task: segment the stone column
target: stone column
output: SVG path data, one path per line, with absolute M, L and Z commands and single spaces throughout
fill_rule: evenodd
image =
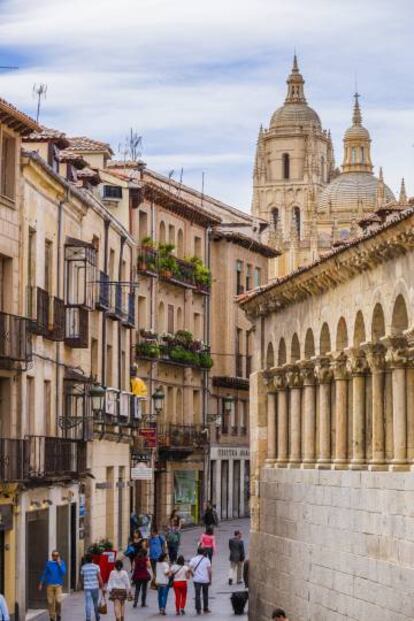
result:
M 240 479 L 239 483 L 240 489 L 240 515 L 242 518 L 245 514 L 245 503 L 244 488 L 245 466 L 245 460 L 241 458 L 240 463 Z
M 319 385 L 319 456 L 317 460 L 317 466 L 319 469 L 324 468 L 329 468 L 331 461 L 331 413 L 330 409 L 332 372 L 330 366 L 330 357 L 322 357 L 317 359 L 316 368 L 316 375 Z
M 335 382 L 335 421 L 336 425 L 335 432 L 335 450 L 334 469 L 343 469 L 347 468 L 348 462 L 348 456 L 347 452 L 348 446 L 348 418 L 347 413 L 348 391 L 348 383 L 347 360 L 346 356 L 343 352 L 334 358 L 332 365 L 333 374 Z
M 384 392 L 385 350 L 384 345 L 378 344 L 369 344 L 364 347 L 368 364 L 371 370 L 372 384 L 372 456 L 369 466 L 369 470 L 383 470 L 387 469 L 385 462 L 385 428 L 384 405 Z
M 315 403 L 315 371 L 314 364 L 308 360 L 300 364 L 300 371 L 303 384 L 303 432 L 304 436 L 302 468 L 313 468 L 315 465 L 316 454 L 315 449 L 316 420 Z
M 228 464 L 229 462 L 229 469 L 228 492 L 228 518 L 233 520 L 233 502 L 234 480 L 234 463 L 233 458 L 229 457 Z
M 365 385 L 365 376 L 368 369 L 367 361 L 363 350 L 355 348 L 350 351 L 349 360 L 349 368 L 352 374 L 353 393 L 352 398 L 352 428 L 353 432 L 351 469 L 365 469 Z
M 276 434 L 277 436 L 276 421 L 277 416 L 276 413 L 276 393 L 272 392 L 267 392 L 267 442 L 268 440 L 267 449 L 267 458 L 265 462 L 267 466 L 271 466 L 275 464 L 276 460 Z M 273 388 L 273 380 L 269 384 L 269 388 Z
M 221 517 L 221 459 L 217 457 L 216 462 L 216 509 L 219 517 Z
M 286 385 L 286 379 L 285 370 L 279 369 L 274 376 L 274 386 L 277 396 L 277 467 L 285 467 L 288 461 L 288 391 Z
M 301 379 L 298 365 L 289 365 L 287 369 L 287 380 L 290 390 L 290 406 L 289 410 L 290 418 L 290 442 L 289 463 L 289 467 L 297 467 L 301 461 Z
M 386 356 L 386 361 L 391 369 L 392 377 L 392 397 L 393 419 L 393 456 L 391 469 L 395 471 L 408 469 L 407 462 L 407 404 L 406 367 L 408 360 L 408 352 L 406 348 L 406 340 L 402 337 L 391 337 L 387 339 L 383 339 L 384 344 L 388 345 Z

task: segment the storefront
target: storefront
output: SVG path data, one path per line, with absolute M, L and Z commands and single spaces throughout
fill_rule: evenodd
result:
M 196 470 L 174 470 L 174 505 L 183 521 L 184 525 L 195 524 L 199 522 L 200 508 L 200 471 Z
M 243 517 L 249 515 L 249 449 L 245 447 L 224 447 L 214 446 L 210 448 L 210 497 L 212 502 L 216 507 L 219 518 L 223 520 Z

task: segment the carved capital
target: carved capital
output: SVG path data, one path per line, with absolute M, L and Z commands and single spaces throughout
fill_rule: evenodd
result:
M 348 355 L 348 369 L 351 374 L 355 376 L 361 375 L 365 375 L 369 369 L 365 353 L 363 350 L 364 349 L 357 348 L 353 349 L 350 349 Z
M 385 347 L 379 343 L 373 344 L 367 344 L 364 348 L 365 353 L 368 365 L 372 373 L 384 371 L 385 367 Z
M 321 384 L 330 383 L 333 376 L 331 368 L 331 358 L 326 356 L 322 356 L 317 359 L 315 365 L 315 374 L 317 381 Z
M 298 388 L 302 385 L 302 381 L 299 367 L 296 365 L 289 365 L 286 369 L 286 378 L 289 388 Z
M 339 381 L 348 379 L 349 374 L 348 370 L 347 361 L 347 356 L 342 352 L 335 357 L 331 364 L 331 368 L 333 372 L 334 379 Z
M 273 376 L 273 386 L 275 391 L 281 391 L 286 389 L 286 375 L 285 370 L 282 369 L 278 369 Z
M 308 386 L 315 384 L 315 364 L 307 360 L 300 363 L 299 366 L 300 373 L 303 385 Z
M 386 348 L 385 361 L 390 368 L 400 368 L 406 366 L 410 358 L 410 353 L 407 347 L 407 341 L 405 337 L 399 336 L 393 337 L 386 337 L 380 340 Z

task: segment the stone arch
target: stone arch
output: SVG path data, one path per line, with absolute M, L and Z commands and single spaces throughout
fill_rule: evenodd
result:
M 184 259 L 184 235 L 183 231 L 180 227 L 177 233 L 177 257 L 182 259 L 183 257 Z
M 177 326 L 178 330 L 182 330 L 184 326 L 183 325 L 183 312 L 181 307 L 179 306 L 177 309 Z
M 290 361 L 292 362 L 292 363 L 297 361 L 300 360 L 300 345 L 297 333 L 295 333 L 292 338 L 291 345 Z
M 327 353 L 331 351 L 331 340 L 329 327 L 327 323 L 325 322 L 322 326 L 320 337 L 320 354 L 322 355 Z
M 393 335 L 397 335 L 408 329 L 408 314 L 407 307 L 404 296 L 400 293 L 395 300 L 393 308 L 391 326 L 391 331 Z
M 381 303 L 377 302 L 374 308 L 372 319 L 371 330 L 371 340 L 374 342 L 378 342 L 380 338 L 385 335 L 385 319 L 383 309 Z
M 354 347 L 360 347 L 361 343 L 366 341 L 366 334 L 364 318 L 361 309 L 357 313 L 355 320 L 354 327 L 353 343 Z
M 341 351 L 347 347 L 348 347 L 348 334 L 347 325 L 345 320 L 343 316 L 341 316 L 338 322 L 336 336 L 336 350 Z
M 272 342 L 269 342 L 267 347 L 266 358 L 266 368 L 269 369 L 275 366 L 274 359 L 274 351 Z
M 164 332 L 166 328 L 165 321 L 165 307 L 164 302 L 161 301 L 159 304 L 158 311 L 158 332 L 162 333 L 163 332 Z
M 159 243 L 164 244 L 166 243 L 166 226 L 164 221 L 162 219 L 159 225 Z
M 278 366 L 280 366 L 284 364 L 286 364 L 287 360 L 286 346 L 285 339 L 282 337 L 279 342 L 278 353 Z
M 308 328 L 305 338 L 305 346 L 304 355 L 305 359 L 309 360 L 311 357 L 315 356 L 315 347 L 314 336 L 313 332 L 311 328 Z

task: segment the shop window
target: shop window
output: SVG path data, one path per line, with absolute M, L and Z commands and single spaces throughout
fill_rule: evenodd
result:
M 0 195 L 14 201 L 15 195 L 16 171 L 16 140 L 11 136 L 3 132 L 1 143 L 0 181 Z

